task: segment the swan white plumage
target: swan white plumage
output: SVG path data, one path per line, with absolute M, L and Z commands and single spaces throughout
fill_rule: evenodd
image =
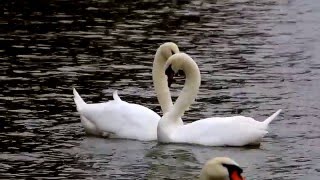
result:
M 262 122 L 257 121 L 252 118 L 243 116 L 223 117 L 216 117 L 203 119 L 184 125 L 177 125 L 176 121 L 178 121 L 183 115 L 185 111 L 192 103 L 195 99 L 198 92 L 201 80 L 199 68 L 198 67 L 191 57 L 184 53 L 178 53 L 170 57 L 167 61 L 165 67 L 169 69 L 171 68 L 175 73 L 179 70 L 183 70 L 186 76 L 184 87 L 181 93 L 172 108 L 168 112 L 164 114 L 159 122 L 157 130 L 158 138 L 158 142 L 171 143 L 169 142 L 178 143 L 183 143 L 196 144 L 210 146 L 241 146 L 260 143 L 261 140 L 267 132 L 268 125 L 281 111 L 281 109 Z
M 245 178 L 241 175 L 243 171 L 238 164 L 233 160 L 227 157 L 216 157 L 206 162 L 201 171 L 200 178 L 200 180 L 245 180 Z
M 143 141 L 156 140 L 157 138 L 157 127 L 160 116 L 149 108 L 136 104 L 126 102 L 120 99 L 116 90 L 113 94 L 114 99 L 104 103 L 89 104 L 85 103 L 76 90 L 73 89 L 75 103 L 77 107 L 77 111 L 80 113 L 81 121 L 87 134 L 90 134 L 100 136 L 107 136 L 112 135 L 112 137 L 119 138 L 134 139 Z M 165 73 L 164 64 L 172 54 L 180 52 L 178 46 L 171 42 L 163 44 L 158 48 L 154 59 L 153 68 L 153 76 L 154 84 L 162 110 L 163 112 L 167 112 L 172 105 L 172 101 L 170 95 Z M 181 118 L 178 124 L 182 124 Z

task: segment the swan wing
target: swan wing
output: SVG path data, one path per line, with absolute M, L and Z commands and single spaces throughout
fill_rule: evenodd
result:
M 255 144 L 261 141 L 261 138 L 268 132 L 248 123 L 253 119 L 247 119 L 242 116 L 234 116 L 236 117 L 220 118 L 210 118 L 199 120 L 189 124 L 182 126 L 178 127 L 174 133 L 173 132 L 172 138 L 175 142 L 188 143 L 204 145 L 209 146 L 242 146 L 251 144 Z
M 115 137 L 132 139 L 145 140 L 156 140 L 156 132 L 157 124 L 160 119 L 159 115 L 150 109 L 140 105 L 128 103 L 124 101 L 115 101 L 109 101 L 105 103 L 91 104 L 87 104 L 85 109 L 83 109 L 81 114 L 84 116 L 99 129 L 99 131 L 112 133 Z

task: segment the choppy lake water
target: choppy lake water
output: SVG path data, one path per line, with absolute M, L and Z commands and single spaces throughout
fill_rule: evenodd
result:
M 74 1 L 68 0 L 46 1 L 6 1 L 1 2 L 3 12 L 0 17 L 0 179 L 196 179 L 204 162 L 215 156 L 228 156 L 236 160 L 243 168 L 248 179 L 297 180 L 318 180 L 320 175 L 320 124 L 319 120 L 320 98 L 320 3 L 316 0 L 267 0 L 263 1 L 245 0 L 186 1 L 174 3 L 170 0 L 162 1 L 119 2 L 104 0 L 90 0 Z M 229 148 L 182 145 L 160 145 L 155 142 L 145 142 L 87 137 L 81 125 L 73 100 L 72 87 L 76 87 L 79 92 L 87 102 L 102 102 L 111 99 L 112 92 L 118 88 L 120 97 L 124 100 L 145 105 L 161 113 L 156 100 L 151 78 L 151 68 L 154 55 L 158 45 L 168 41 L 176 42 L 181 50 L 191 55 L 198 63 L 202 76 L 202 83 L 197 101 L 185 115 L 184 120 L 189 121 L 212 116 L 246 115 L 262 120 L 282 107 L 283 112 L 270 126 L 270 130 L 259 148 Z M 172 88 L 174 98 L 182 87 L 181 83 Z

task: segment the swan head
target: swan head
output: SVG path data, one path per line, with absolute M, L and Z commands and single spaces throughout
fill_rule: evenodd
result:
M 180 52 L 178 47 L 175 43 L 171 42 L 167 42 L 163 44 L 158 48 L 159 49 L 157 51 L 161 54 L 162 58 L 163 56 L 165 60 L 166 60 L 174 54 L 176 54 Z
M 157 50 L 155 58 L 155 63 L 157 58 L 157 61 L 161 62 L 161 64 L 165 64 L 168 59 L 169 58 L 173 55 L 178 53 L 180 52 L 178 47 L 175 43 L 171 42 L 167 42 L 163 44 L 157 49 Z M 167 77 L 167 79 L 170 83 L 168 84 L 169 88 L 173 80 L 173 75 L 170 71 L 170 73 L 166 73 Z M 157 69 L 153 68 L 153 72 L 154 71 Z
M 241 175 L 243 171 L 236 162 L 231 159 L 227 157 L 217 157 L 208 161 L 204 166 L 201 172 L 200 179 L 201 180 L 245 180 L 245 178 Z
M 167 75 L 168 79 L 167 78 L 169 88 L 174 81 L 175 83 L 174 77 L 177 76 L 185 76 L 185 74 L 183 70 L 183 64 L 186 62 L 182 59 L 186 59 L 190 58 L 187 54 L 183 53 L 177 53 L 173 55 L 167 60 L 167 61 L 165 65 L 165 74 Z

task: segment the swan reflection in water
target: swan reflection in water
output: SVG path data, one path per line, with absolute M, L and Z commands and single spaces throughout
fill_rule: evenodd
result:
M 211 147 L 177 144 L 159 144 L 155 141 L 144 142 L 140 141 L 119 139 L 104 139 L 92 137 L 86 137 L 79 145 L 74 147 L 73 149 L 67 150 L 69 154 L 78 157 L 78 163 L 82 163 L 91 164 L 91 168 L 85 169 L 88 170 L 99 174 L 99 177 L 104 176 L 107 178 L 116 178 L 117 176 L 141 179 L 161 179 L 165 178 L 178 179 L 184 177 L 188 179 L 198 179 L 203 166 L 207 161 L 213 157 L 226 156 L 231 158 L 237 160 L 243 169 L 247 169 L 248 165 L 244 154 L 249 154 L 250 153 L 247 148 L 231 148 Z M 255 152 L 262 152 L 258 149 L 251 149 Z M 144 173 L 141 173 L 141 169 L 144 169 Z M 249 162 L 255 164 L 254 160 Z

